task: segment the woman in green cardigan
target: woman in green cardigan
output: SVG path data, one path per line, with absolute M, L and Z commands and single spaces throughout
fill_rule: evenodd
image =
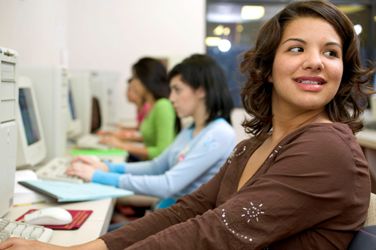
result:
M 148 160 L 156 157 L 161 153 L 173 142 L 177 131 L 176 126 L 176 115 L 173 107 L 171 103 L 168 99 L 169 93 L 169 85 L 167 79 L 167 72 L 165 67 L 159 60 L 147 57 L 143 57 L 132 66 L 132 77 L 130 81 L 134 88 L 135 93 L 142 99 L 144 103 L 150 105 L 150 110 L 143 120 L 140 126 L 140 133 L 102 133 L 102 137 L 101 142 L 108 145 L 128 151 L 129 154 L 128 161 Z

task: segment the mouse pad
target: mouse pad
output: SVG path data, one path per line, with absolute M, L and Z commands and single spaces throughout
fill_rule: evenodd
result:
M 73 219 L 71 223 L 66 225 L 42 225 L 44 226 L 51 229 L 58 230 L 74 230 L 80 228 L 81 226 L 92 213 L 94 211 L 90 210 L 73 210 L 67 209 L 67 211 L 71 214 Z M 22 221 L 25 215 L 34 211 L 38 209 L 30 209 L 24 214 L 15 220 L 18 221 Z

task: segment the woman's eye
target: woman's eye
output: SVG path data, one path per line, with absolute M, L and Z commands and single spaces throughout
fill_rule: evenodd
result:
M 293 47 L 288 50 L 292 52 L 297 52 L 295 53 L 299 52 L 303 52 L 304 51 L 303 48 L 299 47 Z
M 174 92 L 177 94 L 180 92 L 179 88 L 173 87 L 172 90 Z
M 328 51 L 324 52 L 324 55 L 331 57 L 337 57 L 338 59 L 339 55 L 338 57 L 338 52 L 336 51 Z

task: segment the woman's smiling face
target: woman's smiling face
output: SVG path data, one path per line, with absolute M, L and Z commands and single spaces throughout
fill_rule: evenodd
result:
M 276 52 L 273 65 L 272 74 L 269 79 L 273 86 L 273 93 L 272 97 L 273 107 L 283 108 L 286 107 L 299 112 L 307 110 L 317 110 L 324 109 L 325 105 L 333 99 L 339 88 L 343 72 L 342 47 L 342 43 L 341 39 L 335 30 L 329 23 L 322 19 L 313 17 L 300 17 L 287 24 Z

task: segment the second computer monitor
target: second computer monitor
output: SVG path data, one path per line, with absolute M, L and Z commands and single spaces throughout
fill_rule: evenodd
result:
M 77 106 L 77 102 L 76 104 L 77 99 L 80 99 L 76 92 L 74 92 L 72 85 L 73 85 L 72 81 L 69 77 L 68 86 L 68 98 L 67 98 L 69 113 L 67 129 L 67 137 L 70 139 L 74 139 L 81 135 L 83 129 L 82 128 L 82 124 L 80 119 L 78 115 Z
M 17 113 L 18 119 L 17 118 L 18 126 L 18 137 L 17 160 L 17 167 L 19 168 L 36 165 L 44 160 L 46 156 L 46 147 L 44 137 L 43 127 L 41 121 L 36 97 L 31 80 L 25 77 L 18 77 L 18 109 Z

